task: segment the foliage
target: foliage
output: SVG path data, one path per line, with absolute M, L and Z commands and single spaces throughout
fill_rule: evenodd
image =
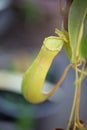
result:
M 85 76 L 87 76 L 86 69 L 87 51 L 87 17 L 86 19 L 87 11 L 87 0 L 74 0 L 72 3 L 72 4 L 69 11 L 68 22 L 68 33 L 62 26 L 62 31 L 56 29 L 55 32 L 58 36 L 59 37 L 48 37 L 48 42 L 46 39 L 44 42 L 39 54 L 38 55 L 34 62 L 28 70 L 25 75 L 23 79 L 22 86 L 22 91 L 27 100 L 33 103 L 37 103 L 42 102 L 47 99 L 50 95 L 54 93 L 54 92 L 59 86 L 62 82 L 66 75 L 68 71 L 72 66 L 75 71 L 76 76 L 75 79 L 75 86 L 76 84 L 75 94 L 69 121 L 67 129 L 68 130 L 70 129 L 70 127 L 73 115 L 74 114 L 74 117 L 73 130 L 80 129 L 85 130 L 84 126 L 80 121 L 79 116 L 79 112 L 80 94 L 81 84 Z M 42 92 L 42 87 L 48 70 L 52 62 L 55 57 L 55 50 L 57 55 L 60 50 L 61 50 L 63 45 L 65 46 L 65 49 L 70 60 L 70 65 L 67 67 L 66 68 L 63 75 L 59 81 L 49 93 L 46 93 Z M 81 69 L 77 68 L 81 65 L 82 65 Z M 54 53 L 54 56 L 51 55 L 51 53 Z M 74 110 L 75 111 L 75 115 L 74 112 Z
M 80 97 L 81 91 L 81 86 L 82 82 L 87 75 L 87 28 L 87 0 L 73 0 L 73 1 L 70 7 L 68 18 L 68 31 L 66 30 L 65 29 L 63 25 L 64 24 L 64 20 L 61 29 L 62 30 L 55 29 L 55 32 L 57 36 L 51 36 L 45 39 L 39 53 L 34 61 L 31 66 L 26 72 L 23 78 L 22 83 L 22 92 L 25 98 L 30 102 L 34 104 L 40 103 L 48 99 L 55 91 L 60 85 L 66 76 L 67 73 L 71 67 L 74 69 L 75 73 L 75 93 L 69 120 L 67 128 L 67 130 L 70 130 L 72 119 L 74 115 L 74 119 L 72 129 L 75 130 L 87 130 L 87 128 L 85 128 L 84 124 L 79 118 Z M 70 64 L 66 67 L 64 72 L 60 79 L 53 88 L 53 89 L 48 92 L 48 93 L 43 91 L 43 85 L 48 71 L 56 55 L 58 55 L 61 50 L 62 50 L 63 46 L 64 46 L 68 57 L 70 61 Z M 21 11 L 26 15 L 27 20 L 30 21 L 30 15 L 31 17 L 31 22 L 37 19 L 40 15 L 38 9 L 32 5 L 33 6 L 28 6 L 27 3 L 21 7 Z M 30 121 L 30 127 L 32 124 L 32 119 L 31 121 L 28 117 L 25 122 L 25 115 L 24 113 L 24 117 L 18 120 L 18 124 L 22 124 L 22 129 L 26 129 L 28 126 Z M 21 110 L 20 113 L 18 114 L 21 114 Z M 80 70 L 79 68 L 80 65 Z

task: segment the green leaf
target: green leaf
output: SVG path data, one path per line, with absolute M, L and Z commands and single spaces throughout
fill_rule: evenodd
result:
M 87 60 L 87 35 L 83 37 L 81 42 L 80 49 L 80 55 L 82 60 L 85 61 Z
M 80 48 L 80 54 L 81 60 L 86 61 L 87 59 L 87 16 L 84 23 L 84 33 L 83 37 L 81 41 Z
M 77 58 L 79 57 L 79 48 L 83 32 L 83 23 L 87 10 L 87 0 L 74 0 L 71 6 L 69 14 L 68 25 L 69 36 L 70 44 L 72 51 L 72 56 L 71 61 L 72 63 L 76 63 L 78 62 Z

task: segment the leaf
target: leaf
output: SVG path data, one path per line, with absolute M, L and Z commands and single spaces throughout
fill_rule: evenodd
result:
M 83 37 L 81 41 L 80 48 L 80 54 L 81 60 L 86 61 L 87 59 L 87 16 L 84 23 L 84 33 Z
M 76 63 L 78 62 L 77 59 L 79 56 L 79 50 L 80 42 L 82 37 L 83 31 L 83 23 L 87 10 L 87 0 L 74 0 L 71 6 L 69 14 L 68 25 L 69 36 L 70 44 L 72 51 L 72 56 L 71 61 L 72 63 Z

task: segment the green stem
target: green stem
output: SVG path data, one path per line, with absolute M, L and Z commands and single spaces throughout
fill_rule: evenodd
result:
M 77 67 L 75 68 L 76 72 L 76 86 L 75 86 L 77 91 L 76 92 L 76 97 L 75 100 L 76 98 L 75 103 L 75 107 L 76 107 L 77 94 L 78 90 L 77 86 L 78 80 L 78 74 Z M 77 115 L 75 113 L 74 118 L 74 123 L 73 130 L 76 130 L 77 125 L 76 122 L 77 116 L 76 118 Z M 74 108 L 74 109 L 75 109 L 76 108 Z
M 81 70 L 78 68 L 77 67 L 78 72 L 84 74 L 86 77 L 87 75 L 87 73 L 85 71 Z
M 75 110 L 76 122 L 79 128 L 83 128 L 83 126 L 80 122 L 79 117 L 79 113 L 80 101 L 81 89 L 81 85 L 83 78 L 83 73 L 81 73 L 80 77 L 77 81 L 76 88 L 77 86 L 77 92 L 76 103 L 75 107 L 76 106 Z M 84 70 L 85 64 L 83 64 L 82 69 L 83 72 Z
M 76 92 L 76 96 L 75 100 L 76 98 L 75 103 L 75 108 L 76 108 L 77 97 L 78 93 L 78 86 L 77 88 L 78 84 L 77 86 L 79 77 L 77 67 L 77 65 L 75 69 L 76 71 L 76 86 L 75 86 L 77 91 Z M 77 124 L 77 114 L 75 113 L 74 124 L 74 130 L 76 130 Z M 75 112 L 76 112 L 77 109 L 75 109 Z
M 74 112 L 76 102 L 77 92 L 77 86 L 75 89 L 75 93 L 73 103 L 71 112 L 68 124 L 67 129 L 68 130 L 69 130 L 72 120 Z M 75 67 L 76 71 L 76 81 L 78 78 L 77 67 Z

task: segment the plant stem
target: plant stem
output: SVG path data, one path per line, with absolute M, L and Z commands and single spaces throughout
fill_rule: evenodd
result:
M 76 122 L 79 128 L 83 128 L 83 126 L 80 122 L 79 117 L 79 111 L 80 103 L 81 89 L 81 85 L 83 78 L 83 73 L 81 73 L 80 77 L 77 81 L 76 79 L 77 82 L 76 84 L 77 90 L 77 94 L 76 101 L 75 110 Z M 84 70 L 85 64 L 83 64 L 82 69 L 83 72 Z
M 87 76 L 87 72 L 84 71 L 79 69 L 80 68 L 77 68 L 78 72 L 84 74 L 86 76 Z
M 81 85 L 82 81 L 85 76 L 83 75 L 86 75 L 86 72 L 84 72 L 85 64 L 85 62 L 82 67 L 82 70 L 80 70 L 76 67 L 78 66 L 75 66 L 76 78 L 76 82 L 75 93 L 73 103 L 71 112 L 68 125 L 67 128 L 67 130 L 71 129 L 70 128 L 70 127 L 72 120 L 74 112 L 75 109 L 75 112 L 74 123 L 73 130 L 76 130 L 77 127 L 81 129 L 82 128 L 85 130 L 85 128 L 83 128 L 83 124 L 80 123 L 79 116 L 79 111 L 80 103 L 81 89 Z M 80 75 L 79 77 L 79 73 L 80 71 Z
M 76 98 L 75 102 L 75 106 L 76 108 L 76 103 L 78 90 L 77 83 L 78 83 L 78 79 L 79 77 L 78 76 L 77 65 L 75 69 L 76 73 L 76 81 L 75 82 L 76 86 L 75 86 L 77 91 L 76 92 L 76 97 L 75 100 Z M 76 113 L 74 116 L 74 123 L 73 130 L 76 130 L 77 123 L 76 125 L 77 116 Z M 75 109 L 75 108 L 74 107 L 74 109 Z
M 69 130 L 72 120 L 75 108 L 76 101 L 77 93 L 77 87 L 75 87 L 75 93 L 73 102 L 72 109 L 70 115 L 69 122 L 68 123 L 67 130 Z M 77 66 L 75 67 L 76 73 L 76 81 L 78 78 Z
M 64 71 L 60 79 L 53 88 L 49 93 L 50 96 L 61 84 L 66 76 L 66 75 L 72 66 L 72 64 L 69 64 Z
M 74 0 L 66 0 L 66 5 L 64 9 L 62 6 L 62 0 L 58 0 L 58 5 L 60 6 L 58 6 L 60 14 L 62 17 L 64 24 L 64 29 L 68 31 L 68 16 L 70 7 L 73 1 Z

